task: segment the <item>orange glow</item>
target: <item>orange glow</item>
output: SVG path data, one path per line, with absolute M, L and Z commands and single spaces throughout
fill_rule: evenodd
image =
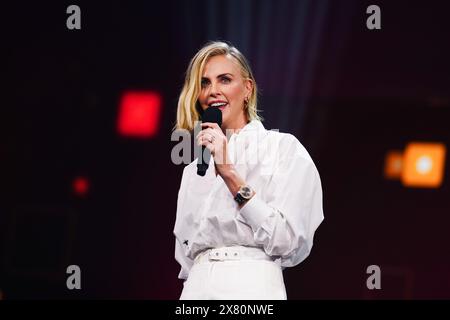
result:
M 384 174 L 387 179 L 399 180 L 401 176 L 403 165 L 403 151 L 393 150 L 388 152 L 385 157 L 385 161 Z
M 401 179 L 404 186 L 409 187 L 415 187 L 436 188 L 440 187 L 443 181 L 445 162 L 446 146 L 441 143 L 427 143 L 415 142 L 407 145 L 404 156 L 404 167 Z

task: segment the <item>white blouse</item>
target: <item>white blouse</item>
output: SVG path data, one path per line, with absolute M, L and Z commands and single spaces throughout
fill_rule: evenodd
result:
M 204 177 L 197 175 L 197 159 L 184 168 L 178 196 L 176 220 L 173 232 L 176 238 L 175 245 L 175 258 L 181 266 L 178 278 L 187 279 L 190 269 L 197 254 L 206 249 L 237 245 L 263 248 L 282 268 L 295 266 L 304 260 L 311 251 L 314 233 L 324 218 L 322 206 L 322 190 L 319 174 L 309 154 L 303 146 L 293 135 L 266 130 L 260 121 L 253 120 L 238 133 L 231 136 L 228 143 L 228 153 L 239 174 L 257 193 L 240 209 L 222 178 L 215 175 L 213 157 Z

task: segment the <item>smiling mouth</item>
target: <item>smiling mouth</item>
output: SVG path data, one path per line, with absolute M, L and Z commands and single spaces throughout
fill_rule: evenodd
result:
M 224 109 L 228 106 L 228 103 L 222 102 L 220 103 L 213 103 L 209 105 L 209 107 L 213 107 L 217 108 L 222 111 Z

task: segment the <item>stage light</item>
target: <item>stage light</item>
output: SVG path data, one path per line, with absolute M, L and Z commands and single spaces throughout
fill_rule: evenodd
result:
M 89 189 L 89 182 L 87 178 L 83 177 L 76 177 L 73 181 L 72 186 L 74 193 L 78 196 L 84 196 L 88 193 Z
M 128 91 L 123 93 L 120 102 L 118 117 L 118 131 L 120 135 L 129 137 L 142 138 L 148 138 L 153 136 L 158 133 L 161 104 L 162 99 L 160 94 L 152 91 Z
M 404 159 L 404 168 L 401 177 L 402 184 L 407 187 L 413 187 L 436 188 L 440 187 L 443 181 L 445 162 L 446 146 L 441 143 L 434 143 L 414 142 L 408 144 L 405 150 Z
M 400 179 L 403 167 L 403 152 L 398 150 L 392 150 L 387 153 L 385 157 L 385 160 L 384 175 L 386 179 L 398 180 Z

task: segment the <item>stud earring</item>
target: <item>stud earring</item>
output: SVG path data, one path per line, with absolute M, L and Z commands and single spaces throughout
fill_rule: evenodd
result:
M 249 102 L 249 98 L 247 97 L 245 97 L 244 101 L 244 105 L 246 109 L 247 107 Z

